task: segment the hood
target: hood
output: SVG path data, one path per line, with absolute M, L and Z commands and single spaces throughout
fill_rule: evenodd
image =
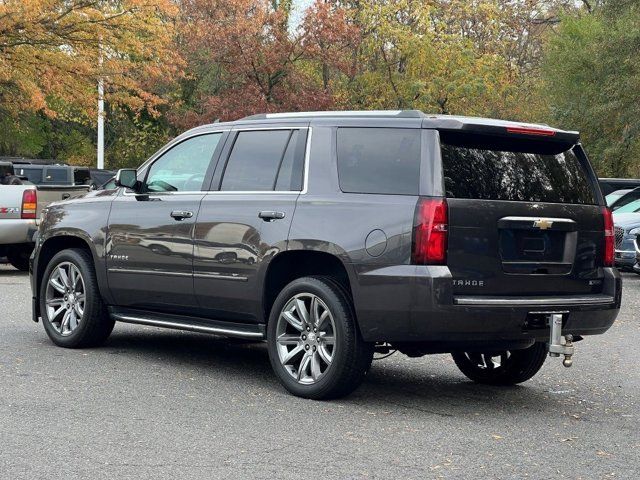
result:
M 613 216 L 614 225 L 622 228 L 627 229 L 636 227 L 640 227 L 640 213 L 636 213 L 632 212 L 628 213 L 615 213 L 614 211 Z

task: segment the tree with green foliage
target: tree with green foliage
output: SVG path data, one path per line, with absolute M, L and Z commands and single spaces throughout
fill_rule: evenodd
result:
M 604 2 L 586 2 L 588 7 L 584 13 L 578 16 L 564 16 L 557 33 L 550 37 L 543 63 L 544 93 L 548 100 L 551 120 L 565 127 L 580 130 L 591 159 L 601 176 L 640 176 L 640 63 L 637 58 L 640 45 L 640 3 L 634 0 L 611 0 Z

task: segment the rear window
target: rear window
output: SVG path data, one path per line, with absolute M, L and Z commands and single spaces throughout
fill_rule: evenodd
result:
M 42 183 L 43 179 L 43 168 L 27 168 L 17 167 L 16 170 L 16 175 L 24 176 L 27 177 L 28 181 L 32 183 L 37 185 Z
M 573 150 L 555 152 L 548 144 L 537 147 L 531 142 L 520 146 L 514 142 L 505 142 L 489 149 L 487 143 L 466 143 L 455 138 L 447 138 L 446 134 L 441 136 L 441 146 L 446 195 L 453 198 L 583 204 L 596 204 L 594 193 L 585 170 Z
M 75 170 L 74 171 L 74 184 L 78 185 L 89 184 L 91 183 L 91 178 L 90 173 L 88 169 L 77 169 Z
M 393 194 L 418 195 L 419 187 L 420 159 L 420 129 L 386 128 L 339 128 L 337 135 L 337 150 L 338 170 L 340 187 L 343 192 L 356 193 Z
M 45 177 L 44 181 L 46 183 L 69 184 L 68 169 L 64 167 L 50 167 L 46 169 Z

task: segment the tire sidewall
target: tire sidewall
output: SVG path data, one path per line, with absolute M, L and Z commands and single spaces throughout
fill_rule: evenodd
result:
M 346 338 L 349 333 L 345 324 L 352 321 L 350 311 L 345 309 L 343 304 L 333 290 L 324 282 L 317 279 L 305 277 L 294 281 L 289 284 L 281 291 L 272 307 L 267 327 L 267 340 L 269 357 L 273 370 L 287 389 L 296 395 L 304 397 L 320 397 L 325 392 L 331 390 L 339 379 L 346 354 L 345 348 Z M 301 293 L 310 293 L 316 295 L 327 305 L 334 319 L 336 340 L 331 364 L 319 380 L 313 384 L 309 385 L 300 384 L 288 373 L 280 361 L 276 343 L 276 333 L 278 320 L 281 310 L 292 297 Z
M 546 357 L 546 345 L 542 342 L 536 342 L 531 347 L 521 350 L 514 350 L 512 353 L 512 361 L 506 368 L 493 371 L 479 368 L 463 353 L 455 353 L 452 355 L 456 364 L 463 374 L 473 381 L 484 384 L 509 386 L 527 381 L 535 375 L 544 364 Z
M 92 317 L 95 301 L 95 295 L 99 294 L 93 290 L 93 283 L 89 281 L 90 276 L 94 274 L 92 266 L 87 264 L 86 260 L 80 254 L 73 250 L 64 250 L 53 257 L 48 264 L 42 278 L 39 291 L 39 305 L 43 324 L 47 334 L 54 343 L 60 346 L 73 348 L 79 344 L 84 337 L 85 332 L 89 327 L 89 321 Z M 71 262 L 78 268 L 82 276 L 85 288 L 85 306 L 81 320 L 77 328 L 69 335 L 64 336 L 57 332 L 50 322 L 47 316 L 46 303 L 46 296 L 47 284 L 52 271 L 62 262 Z

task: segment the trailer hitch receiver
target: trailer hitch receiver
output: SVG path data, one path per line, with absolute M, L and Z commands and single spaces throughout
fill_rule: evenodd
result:
M 573 357 L 575 350 L 573 343 L 573 335 L 562 335 L 562 326 L 563 312 L 549 312 L 550 338 L 548 346 L 549 357 L 557 357 L 564 356 L 563 363 L 564 367 L 571 367 L 573 363 L 572 357 Z

